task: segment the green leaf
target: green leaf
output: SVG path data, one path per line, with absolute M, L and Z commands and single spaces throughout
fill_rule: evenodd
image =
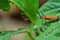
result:
M 43 13 L 48 15 L 50 12 L 50 14 L 54 14 L 56 12 L 56 14 L 59 13 L 60 9 L 60 0 L 49 0 L 42 6 L 41 7 L 39 10 L 40 13 Z M 54 13 L 52 13 L 53 11 Z
M 41 33 L 38 37 L 35 38 L 35 40 L 60 40 L 60 30 L 59 32 L 60 28 L 59 25 L 60 27 L 60 20 L 59 20 L 55 22 L 51 22 L 49 26 L 48 26 L 46 30 L 45 28 L 45 31 Z M 51 16 L 55 15 L 56 16 L 58 14 L 60 14 L 60 0 L 49 0 L 38 10 L 40 13 L 44 13 L 44 15 L 51 15 Z
M 26 14 L 30 21 L 34 24 L 35 24 L 36 16 L 37 16 L 37 12 L 36 12 L 38 9 L 38 0 L 9 0 L 11 1 L 17 6 L 25 13 L 23 14 Z
M 60 28 L 59 26 L 60 26 L 59 22 L 60 24 L 60 21 L 52 23 L 51 24 L 45 31 L 46 32 L 44 32 L 37 37 L 36 40 L 60 40 L 60 30 L 59 32 Z
M 2 36 L 0 36 L 0 40 L 8 40 L 13 36 L 9 34 Z
M 23 28 L 20 28 L 16 31 L 11 30 L 5 31 L 0 32 L 0 40 L 9 40 L 12 36 L 22 33 L 23 33 L 27 31 Z
M 6 0 L 0 0 L 0 9 L 4 9 L 2 10 L 7 11 L 10 9 L 10 4 L 9 6 L 10 1 Z

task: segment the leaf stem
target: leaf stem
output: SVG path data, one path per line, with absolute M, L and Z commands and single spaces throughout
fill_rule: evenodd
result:
M 30 32 L 27 32 L 29 36 L 31 39 L 31 40 L 35 40 L 34 39 L 31 34 Z

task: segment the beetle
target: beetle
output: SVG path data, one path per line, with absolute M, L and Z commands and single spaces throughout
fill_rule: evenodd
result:
M 58 20 L 58 16 L 42 16 L 42 19 L 51 20 Z

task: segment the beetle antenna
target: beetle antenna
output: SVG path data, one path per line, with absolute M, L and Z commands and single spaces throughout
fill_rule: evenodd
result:
M 41 19 L 42 17 L 43 15 L 44 17 L 44 14 L 39 12 L 38 10 L 37 12 Z

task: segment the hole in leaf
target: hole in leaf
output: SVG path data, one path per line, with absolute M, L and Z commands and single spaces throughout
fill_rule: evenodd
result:
M 56 37 L 60 37 L 60 32 L 59 32 L 55 34 Z

